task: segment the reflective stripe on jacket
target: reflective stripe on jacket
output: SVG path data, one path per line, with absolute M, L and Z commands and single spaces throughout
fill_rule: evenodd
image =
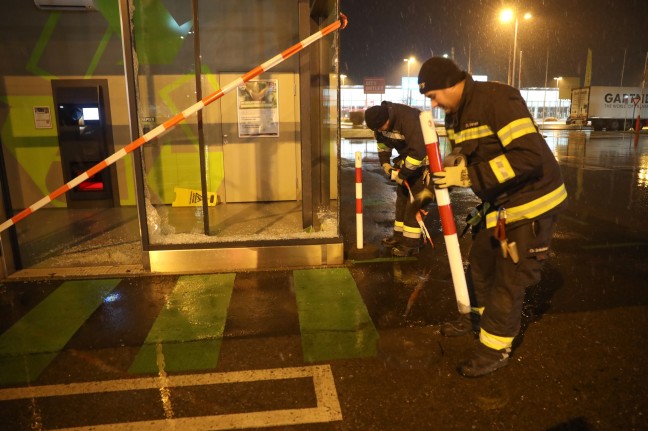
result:
M 541 215 L 558 211 L 564 207 L 567 196 L 559 166 L 553 154 L 537 128 L 519 91 L 510 86 L 494 82 L 475 82 L 468 74 L 458 111 L 446 116 L 446 127 L 451 144 L 466 157 L 472 188 L 476 195 L 486 202 L 490 203 L 493 209 L 506 208 L 508 223 L 536 218 Z M 487 215 L 487 227 L 493 227 L 496 216 L 495 212 Z
M 390 163 L 392 151 L 395 149 L 401 157 L 402 161 L 400 168 L 399 177 L 406 179 L 413 175 L 418 168 L 428 165 L 427 156 L 427 152 L 419 120 L 420 110 L 406 105 L 398 104 L 385 101 L 381 104 L 387 106 L 389 113 L 389 129 L 385 131 L 376 131 L 375 134 L 378 146 L 378 152 L 380 164 L 386 163 Z

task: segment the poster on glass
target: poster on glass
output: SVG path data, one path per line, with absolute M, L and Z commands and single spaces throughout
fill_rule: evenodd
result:
M 278 80 L 258 80 L 256 81 L 250 81 L 239 86 L 237 94 L 238 104 L 238 123 L 239 137 L 279 137 L 278 90 Z

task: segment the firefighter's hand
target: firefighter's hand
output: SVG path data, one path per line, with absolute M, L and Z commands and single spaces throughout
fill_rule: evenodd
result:
M 463 163 L 457 166 L 446 166 L 443 171 L 434 173 L 434 179 L 433 181 L 436 188 L 442 189 L 454 186 L 461 187 L 471 187 L 471 182 L 468 173 L 467 167 Z
M 384 163 L 383 162 L 382 167 L 385 173 L 389 176 L 391 176 L 391 171 L 393 170 L 392 166 L 388 163 Z
M 400 178 L 398 174 L 400 172 L 397 170 L 393 170 L 392 173 L 392 180 L 396 182 L 397 184 L 402 185 L 404 184 L 404 179 Z

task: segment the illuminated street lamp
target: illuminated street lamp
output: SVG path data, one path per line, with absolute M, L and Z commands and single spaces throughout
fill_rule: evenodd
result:
M 407 104 L 409 105 L 411 100 L 410 99 L 411 92 L 410 89 L 410 73 L 411 63 L 415 62 L 415 57 L 410 57 L 402 60 L 407 63 L 407 78 L 406 82 L 407 88 Z
M 516 57 L 517 46 L 518 28 L 519 23 L 518 14 L 512 9 L 508 8 L 501 11 L 500 16 L 500 22 L 507 23 L 513 20 L 515 21 L 514 30 L 513 52 L 512 69 L 513 70 L 509 69 L 508 76 L 508 81 L 509 85 L 515 86 L 515 79 Z M 530 20 L 532 17 L 531 13 L 527 12 L 521 17 L 525 20 Z

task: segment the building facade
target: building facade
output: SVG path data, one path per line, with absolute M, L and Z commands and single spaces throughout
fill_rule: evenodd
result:
M 307 37 L 339 20 L 338 0 L 130 0 L 38 1 L 8 2 L 0 19 L 3 58 L 0 89 L 1 193 L 0 223 L 7 221 L 81 175 L 74 187 L 0 233 L 4 274 L 27 270 L 58 271 L 119 267 L 157 272 L 213 271 L 265 267 L 326 265 L 342 262 L 342 244 L 338 224 L 338 33 L 332 32 L 249 81 L 240 78 Z M 164 133 L 136 146 L 138 139 L 162 128 Z M 197 110 L 191 107 L 213 96 L 208 106 Z M 174 119 L 184 111 L 191 115 L 177 124 Z M 104 160 L 111 161 L 105 169 L 94 169 Z M 219 91 L 237 87 L 219 98 Z

